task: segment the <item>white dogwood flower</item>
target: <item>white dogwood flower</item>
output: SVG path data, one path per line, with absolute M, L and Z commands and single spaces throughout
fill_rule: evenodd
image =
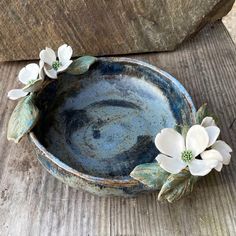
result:
M 72 62 L 72 60 L 70 60 L 73 52 L 71 47 L 66 44 L 63 45 L 58 48 L 58 50 L 57 55 L 56 57 L 56 53 L 50 48 L 46 47 L 46 49 L 42 50 L 39 55 L 40 59 L 45 63 L 44 68 L 44 70 L 48 77 L 55 79 L 57 78 L 57 74 L 66 70 Z M 57 57 L 58 56 L 58 59 L 57 61 Z
M 201 124 L 203 127 L 216 126 L 215 120 L 211 117 L 207 117 L 209 116 L 205 117 L 202 121 Z
M 44 77 L 43 71 L 42 70 L 43 66 L 43 62 L 41 60 L 38 66 L 36 63 L 31 63 L 26 66 L 19 71 L 18 77 L 19 81 L 25 85 L 26 85 L 24 88 L 20 89 L 14 89 L 9 91 L 8 93 L 8 97 L 13 100 L 15 100 L 28 95 L 29 92 L 33 92 L 38 90 L 42 84 Z
M 201 158 L 204 160 L 218 160 L 218 165 L 214 168 L 218 171 L 221 171 L 223 164 L 228 165 L 230 161 L 232 149 L 231 148 L 228 144 L 221 140 L 216 141 L 219 136 L 220 132 L 220 130 L 215 124 L 215 120 L 211 117 L 205 117 L 202 122 L 201 124 L 206 130 L 208 134 L 209 138 L 208 148 L 212 148 L 201 153 Z
M 157 148 L 161 153 L 157 157 L 156 159 L 162 168 L 168 172 L 174 174 L 176 174 L 188 166 L 189 170 L 192 175 L 199 176 L 203 176 L 209 173 L 212 169 L 216 167 L 218 163 L 218 160 L 212 159 L 203 160 L 201 159 L 196 159 L 196 157 L 204 151 L 208 147 L 210 140 L 209 136 L 207 132 L 203 126 L 199 125 L 193 125 L 188 131 L 186 137 L 186 141 L 182 135 L 175 130 L 170 128 L 166 128 L 161 131 L 155 138 L 155 144 Z

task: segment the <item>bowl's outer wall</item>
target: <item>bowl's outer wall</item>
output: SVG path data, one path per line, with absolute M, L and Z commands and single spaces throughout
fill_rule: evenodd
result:
M 67 167 L 63 168 L 63 164 L 59 165 L 52 160 L 48 158 L 46 154 L 34 145 L 34 148 L 37 158 L 42 165 L 48 172 L 61 181 L 70 186 L 77 189 L 82 189 L 93 194 L 101 196 L 118 196 L 129 197 L 136 196 L 137 194 L 154 191 L 158 189 L 152 189 L 134 180 L 135 181 L 124 182 L 123 184 L 119 182 L 117 185 L 117 183 L 104 180 L 100 181 L 101 179 L 96 177 L 92 177 L 88 179 L 69 171 L 68 171 Z M 30 138 L 31 144 L 35 142 L 30 134 Z
M 30 139 L 36 151 L 37 158 L 44 167 L 54 176 L 63 182 L 67 184 L 72 187 L 79 189 L 83 189 L 91 193 L 98 195 L 133 196 L 139 193 L 148 192 L 158 190 L 156 189 L 152 189 L 142 184 L 135 180 L 130 178 L 126 178 L 118 180 L 109 179 L 87 175 L 75 170 L 70 167 L 48 152 L 38 141 L 34 133 L 30 133 Z M 195 109 L 191 99 L 188 93 L 178 81 L 168 74 L 146 63 L 126 58 L 102 58 L 101 61 L 110 62 L 108 63 L 118 62 L 139 65 L 140 70 L 145 70 L 145 68 L 152 73 L 156 73 L 161 74 L 163 78 L 171 82 L 179 91 L 187 102 L 188 106 L 189 115 L 188 119 L 192 121 L 194 120 Z M 175 104 L 170 104 L 173 111 L 177 117 L 181 115 L 176 108 Z M 163 87 L 164 91 L 167 88 Z

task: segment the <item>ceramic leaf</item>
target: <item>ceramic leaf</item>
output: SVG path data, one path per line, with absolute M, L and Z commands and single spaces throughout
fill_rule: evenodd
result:
M 196 113 L 196 122 L 197 124 L 201 124 L 202 121 L 208 114 L 207 104 L 206 103 L 204 104 L 200 107 Z
M 151 188 L 160 189 L 162 185 L 167 178 L 170 174 L 160 167 L 158 163 L 156 162 L 154 163 L 149 163 L 143 164 L 136 166 L 134 170 L 131 172 L 130 176 Z
M 67 73 L 71 74 L 76 75 L 82 74 L 88 71 L 90 67 L 97 59 L 96 57 L 90 56 L 83 56 L 73 61 L 71 65 L 68 67 L 67 72 Z
M 39 116 L 39 112 L 38 108 L 34 105 L 33 100 L 33 95 L 29 95 L 19 101 L 12 114 L 9 121 L 8 126 L 7 138 L 8 140 L 12 140 L 17 143 L 18 143 L 21 138 L 33 128 L 37 121 Z
M 42 79 L 38 79 L 29 84 L 24 87 L 23 90 L 25 92 L 34 92 L 40 90 L 40 89 L 43 85 L 43 81 L 44 82 Z
M 184 136 L 182 137 L 186 137 L 186 135 L 190 127 L 188 126 L 190 125 L 175 125 L 174 129 L 178 132 Z
M 166 200 L 171 203 L 178 200 L 184 196 L 185 196 L 192 192 L 194 184 L 198 179 L 200 177 L 191 175 L 191 174 L 186 168 L 179 173 L 177 174 L 171 174 L 167 179 L 163 185 L 160 191 L 158 196 L 158 200 Z

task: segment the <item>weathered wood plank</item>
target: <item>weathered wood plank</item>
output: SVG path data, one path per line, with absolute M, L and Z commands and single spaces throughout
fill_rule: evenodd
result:
M 61 183 L 43 170 L 30 149 L 26 137 L 17 145 L 6 141 L 6 126 L 15 103 L 7 100 L 6 95 L 7 91 L 17 86 L 15 78 L 19 70 L 25 63 L 1 63 L 0 68 L 0 96 L 1 100 L 0 107 L 0 157 L 1 161 L 0 168 L 0 235 L 87 235 L 197 235 L 235 235 L 236 229 L 236 161 L 233 155 L 230 166 L 225 167 L 221 173 L 212 173 L 197 184 L 192 195 L 174 204 L 162 203 L 157 202 L 157 194 L 145 195 L 133 199 L 113 198 L 100 198 L 81 191 L 74 190 Z M 211 110 L 219 115 L 222 131 L 222 136 L 236 151 L 236 82 L 235 78 L 236 72 L 236 49 L 223 25 L 219 23 L 205 29 L 194 39 L 186 43 L 177 52 L 139 55 L 133 57 L 147 61 L 168 71 L 181 81 L 192 96 L 195 103 L 198 106 L 207 101 Z
M 75 49 L 74 56 L 86 54 L 101 55 L 140 53 L 154 51 L 172 50 L 184 40 L 197 31 L 208 22 L 216 20 L 227 14 L 233 4 L 234 0 L 163 0 L 92 0 L 72 0 L 68 1 L 62 0 L 53 1 L 45 0 L 38 1 L 30 0 L 19 1 L 13 0 L 1 0 L 0 5 L 0 61 L 35 59 L 38 58 L 38 52 L 46 46 L 56 49 L 60 45 L 65 42 L 70 45 Z

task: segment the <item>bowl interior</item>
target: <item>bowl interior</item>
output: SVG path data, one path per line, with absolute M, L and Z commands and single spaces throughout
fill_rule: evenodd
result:
M 36 136 L 49 152 L 71 167 L 79 171 L 93 176 L 117 178 L 128 175 L 136 165 L 153 161 L 158 153 L 154 143 L 155 135 L 163 128 L 176 126 L 174 124 L 191 123 L 194 110 L 191 100 L 182 86 L 173 78 L 167 74 L 144 63 L 128 60 L 100 59 L 85 75 L 75 76 L 64 73 L 56 80 L 45 88 L 38 98 L 38 105 L 43 112 L 40 120 L 34 131 Z

